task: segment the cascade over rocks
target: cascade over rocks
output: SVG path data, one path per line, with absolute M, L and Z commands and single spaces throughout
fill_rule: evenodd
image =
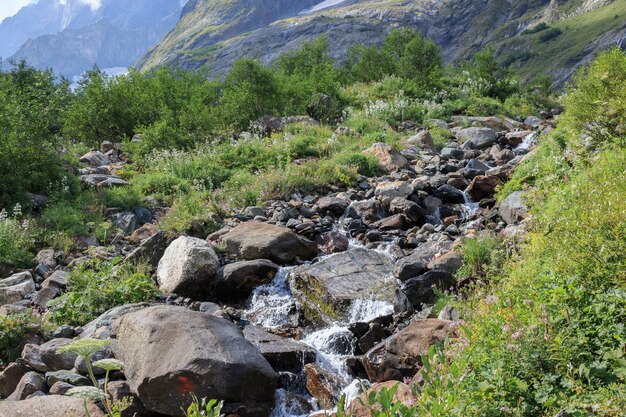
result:
M 225 244 L 227 250 L 230 254 L 246 260 L 263 259 L 268 259 L 281 264 L 294 263 L 297 259 L 306 260 L 313 259 L 318 253 L 317 245 L 309 240 L 298 235 L 287 228 L 254 221 L 248 221 L 240 224 L 220 237 L 220 241 Z
M 289 278 L 292 290 L 296 298 L 302 305 L 307 319 L 314 321 L 322 320 L 327 321 L 342 316 L 352 301 L 360 299 L 370 299 L 391 301 L 396 286 L 392 273 L 392 264 L 389 258 L 377 252 L 361 248 L 355 248 L 342 253 L 331 256 L 316 263 L 295 268 L 291 273 Z
M 437 343 L 443 343 L 451 331 L 449 321 L 435 319 L 415 320 L 401 331 L 381 342 L 366 353 L 363 362 L 369 379 L 373 382 L 383 382 L 391 380 L 402 380 L 406 377 L 412 378 L 417 372 L 416 365 L 421 364 L 421 356 L 426 355 L 430 346 Z
M 273 406 L 277 375 L 263 356 L 250 342 L 245 339 L 241 330 L 229 321 L 203 313 L 194 312 L 182 307 L 164 306 L 155 306 L 127 314 L 116 320 L 113 326 L 113 353 L 126 364 L 125 373 L 129 386 L 148 410 L 171 416 L 182 416 L 181 407 L 186 408 L 190 402 L 190 392 L 200 398 L 219 398 L 225 400 L 225 411 L 235 413 L 243 417 L 268 415 Z
M 306 344 L 281 337 L 265 331 L 260 326 L 249 325 L 244 328 L 243 333 L 244 337 L 260 350 L 261 354 L 265 357 L 276 372 L 283 371 L 296 373 L 301 371 L 304 365 L 310 363 L 315 362 L 317 356 L 317 352 Z

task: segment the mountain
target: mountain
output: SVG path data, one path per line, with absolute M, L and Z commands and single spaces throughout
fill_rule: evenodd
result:
M 188 3 L 179 22 L 162 41 L 139 60 L 138 67 L 143 70 L 162 65 L 179 65 L 185 68 L 208 67 L 214 75 L 224 74 L 237 58 L 253 57 L 269 64 L 281 53 L 322 35 L 328 36 L 331 55 L 340 60 L 346 57 L 349 46 L 355 43 L 378 44 L 391 29 L 398 27 L 414 28 L 440 45 L 446 62 L 455 62 L 490 44 L 494 46 L 500 61 L 514 65 L 526 79 L 548 72 L 558 85 L 569 79 L 577 66 L 587 62 L 599 51 L 614 43 L 626 46 L 626 0 L 338 0 L 316 1 L 276 0 L 269 7 L 264 0 L 193 0 Z
M 37 68 L 52 67 L 57 73 L 67 76 L 77 75 L 97 63 L 100 67 L 121 66 L 131 66 L 148 49 L 156 43 L 178 23 L 185 1 L 176 0 L 41 0 L 36 4 L 23 7 L 15 16 L 5 19 L 0 25 L 0 54 L 14 60 L 25 59 Z

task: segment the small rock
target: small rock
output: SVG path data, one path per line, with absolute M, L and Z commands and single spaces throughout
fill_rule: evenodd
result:
M 371 147 L 364 151 L 364 154 L 374 156 L 378 161 L 382 168 L 391 173 L 398 170 L 406 168 L 409 166 L 409 162 L 406 158 L 390 145 L 383 143 L 374 143 Z
M 44 378 L 39 373 L 35 372 L 27 372 L 20 380 L 15 390 L 7 399 L 9 401 L 16 401 L 25 400 L 29 396 L 34 393 L 38 391 L 43 391 L 47 389 L 46 383 Z

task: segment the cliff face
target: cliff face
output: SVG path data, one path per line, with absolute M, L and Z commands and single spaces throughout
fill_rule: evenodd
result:
M 70 77 L 88 69 L 96 63 L 102 67 L 133 65 L 146 50 L 153 46 L 176 25 L 179 20 L 184 1 L 178 0 L 102 0 L 98 2 L 89 2 L 85 0 L 40 0 L 39 3 L 25 7 L 14 16 L 3 21 L 0 25 L 0 54 L 14 60 L 25 59 L 32 65 L 38 68 L 50 67 L 60 74 Z
M 242 57 L 253 57 L 269 64 L 281 53 L 322 35 L 328 36 L 331 55 L 340 60 L 345 57 L 350 46 L 355 43 L 379 44 L 386 34 L 395 27 L 410 27 L 433 39 L 441 46 L 444 59 L 448 62 L 460 61 L 488 44 L 494 45 L 500 60 L 517 67 L 526 79 L 547 72 L 559 85 L 569 78 L 575 68 L 612 43 L 626 43 L 626 0 L 364 0 L 328 1 L 323 4 L 338 4 L 315 11 L 318 0 L 301 2 L 282 0 L 267 2 L 259 0 L 220 1 L 194 0 L 187 5 L 180 21 L 164 40 L 142 57 L 138 64 L 141 69 L 173 64 L 188 68 L 208 67 L 212 75 L 224 74 L 235 60 Z M 535 32 L 531 29 L 543 21 L 548 27 Z

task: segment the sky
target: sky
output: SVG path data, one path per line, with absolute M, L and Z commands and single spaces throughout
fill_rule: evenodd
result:
M 28 4 L 36 2 L 36 0 L 0 0 L 0 22 L 6 18 L 15 14 L 19 9 Z

